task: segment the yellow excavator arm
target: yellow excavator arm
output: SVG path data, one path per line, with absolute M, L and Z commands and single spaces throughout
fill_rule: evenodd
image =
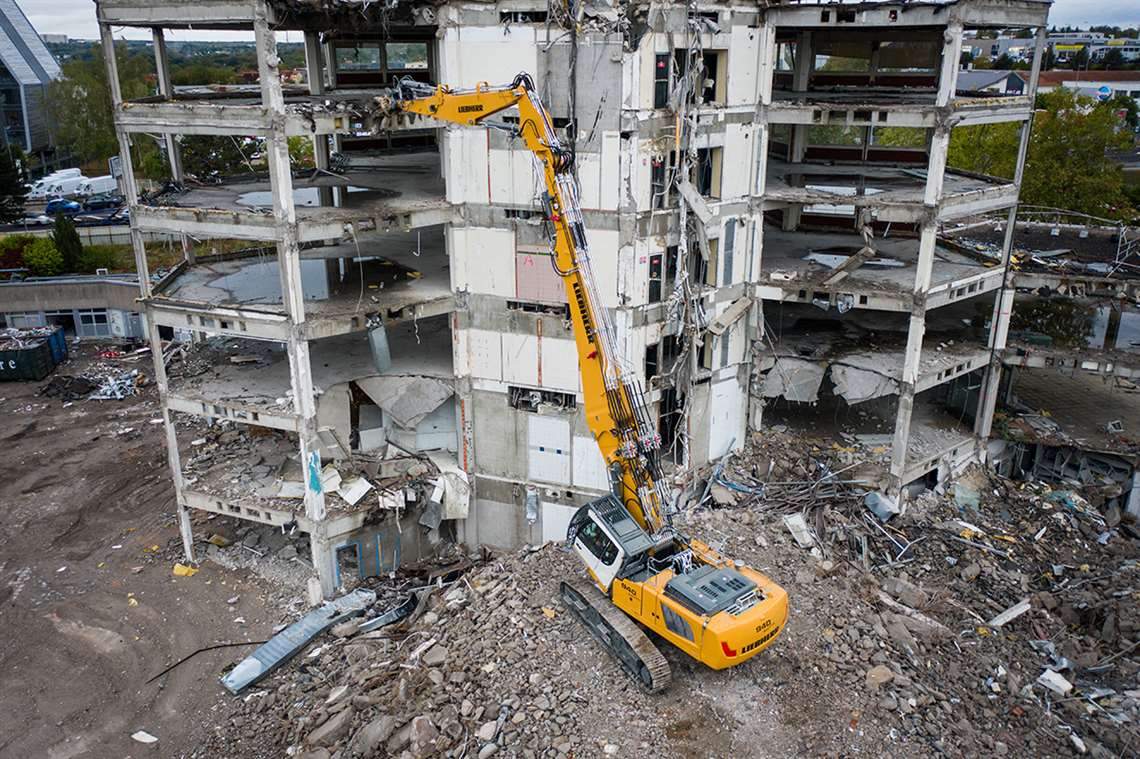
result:
M 609 316 L 598 307 L 599 295 L 593 274 L 573 169 L 573 153 L 560 144 L 548 113 L 536 95 L 529 75 L 521 74 L 508 86 L 481 85 L 469 90 L 453 90 L 441 85 L 433 87 L 406 81 L 401 84 L 401 95 L 389 107 L 465 126 L 477 126 L 489 117 L 517 106 L 519 123 L 511 128 L 535 158 L 545 183 L 543 202 L 548 223 L 553 224 L 552 249 L 554 264 L 565 284 L 578 353 L 586 418 L 607 466 L 617 468 L 613 490 L 639 525 L 653 535 L 665 526 L 665 490 L 658 463 L 659 436 L 652 422 L 638 381 L 622 363 Z
M 643 687 L 653 693 L 666 687 L 671 677 L 668 664 L 638 623 L 715 670 L 739 664 L 768 647 L 784 629 L 788 607 L 786 592 L 763 574 L 725 558 L 701 542 L 680 536 L 671 524 L 668 494 L 658 461 L 659 437 L 635 375 L 622 357 L 614 329 L 596 284 L 573 169 L 574 153 L 562 145 L 528 75 L 522 73 L 509 85 L 458 90 L 403 80 L 392 98 L 380 98 L 381 109 L 402 111 L 465 126 L 486 125 L 506 129 L 523 140 L 544 180 L 543 204 L 547 223 L 551 225 L 552 263 L 565 284 L 577 348 L 586 419 L 610 471 L 613 493 L 579 508 L 571 520 L 567 537 L 594 583 L 563 581 L 560 593 L 566 607 Z M 487 118 L 510 108 L 518 108 L 518 124 L 496 124 Z

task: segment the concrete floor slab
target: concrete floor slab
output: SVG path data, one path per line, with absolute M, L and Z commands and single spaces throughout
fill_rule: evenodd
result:
M 196 375 L 174 370 L 170 379 L 170 391 L 179 396 L 208 402 L 270 407 L 279 412 L 291 413 L 293 408 L 287 357 L 283 344 L 251 339 L 216 338 L 195 348 L 187 361 Z M 422 376 L 449 380 L 453 379 L 451 333 L 446 315 L 414 322 L 406 322 L 391 326 L 388 333 L 392 365 L 380 372 L 373 363 L 367 333 L 356 333 L 310 341 L 310 363 L 314 386 L 319 391 L 364 376 Z
M 306 314 L 308 320 L 347 320 L 380 314 L 388 318 L 399 317 L 401 310 L 411 307 L 442 313 L 455 310 L 442 226 L 422 229 L 418 235 L 377 236 L 360 242 L 334 246 L 341 256 L 358 258 L 344 261 L 345 273 L 341 280 L 335 261 L 303 260 L 301 265 Z M 277 313 L 283 313 L 278 262 L 275 256 L 254 256 L 218 260 L 196 264 L 177 276 L 155 299 L 193 304 L 200 307 L 251 306 Z
M 875 258 L 856 269 L 845 279 L 834 287 L 824 288 L 820 284 L 835 268 L 825 263 L 829 256 L 852 256 L 864 245 L 862 236 L 852 233 L 812 232 L 786 232 L 774 226 L 765 226 L 760 282 L 787 290 L 817 290 L 895 294 L 910 294 L 913 290 L 917 264 L 919 240 L 906 237 L 878 237 L 873 242 L 878 253 Z M 930 288 L 954 289 L 961 281 L 983 276 L 994 270 L 969 257 L 942 246 L 936 246 Z M 982 292 L 982 287 L 977 287 L 970 295 Z

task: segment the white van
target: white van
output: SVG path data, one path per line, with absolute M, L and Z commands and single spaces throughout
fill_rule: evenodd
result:
M 75 196 L 79 186 L 89 179 L 81 175 L 79 176 L 69 177 L 53 181 L 47 188 L 46 197 L 50 198 Z
M 41 178 L 31 185 L 28 195 L 29 199 L 44 199 L 48 197 L 48 188 L 55 183 L 64 179 L 83 176 L 80 168 L 70 168 L 56 171 Z
M 116 192 L 118 188 L 117 180 L 111 174 L 87 179 L 76 188 L 76 195 L 87 197 L 95 194 Z

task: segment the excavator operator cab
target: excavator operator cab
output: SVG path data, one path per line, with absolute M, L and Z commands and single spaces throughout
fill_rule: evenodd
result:
M 571 519 L 567 534 L 567 541 L 574 549 L 588 569 L 599 586 L 608 591 L 614 579 L 619 576 L 625 577 L 645 566 L 649 550 L 655 545 L 645 531 L 637 524 L 623 504 L 612 494 L 582 506 Z

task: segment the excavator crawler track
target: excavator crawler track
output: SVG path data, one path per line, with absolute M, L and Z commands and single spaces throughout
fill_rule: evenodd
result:
M 637 624 L 612 604 L 609 598 L 593 585 L 583 580 L 561 582 L 561 595 L 564 605 L 609 652 L 635 681 L 647 692 L 656 693 L 665 689 L 671 681 L 671 672 L 668 662 Z

